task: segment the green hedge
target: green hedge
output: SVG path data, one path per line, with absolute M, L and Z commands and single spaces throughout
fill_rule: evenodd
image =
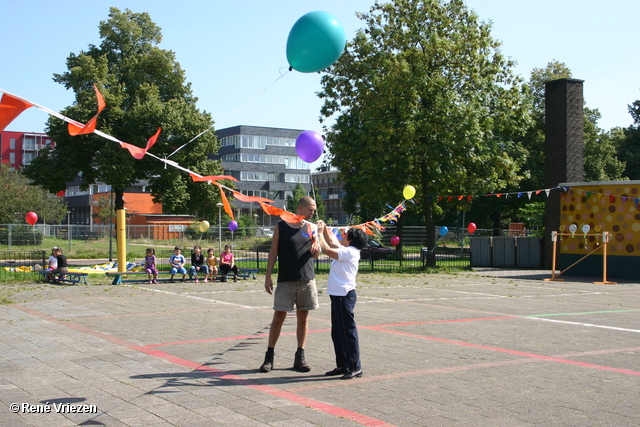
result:
M 39 231 L 29 226 L 11 226 L 11 245 L 20 246 L 26 246 L 31 245 L 36 246 L 41 244 L 43 239 L 43 234 Z M 4 226 L 0 228 L 0 244 L 5 245 L 9 245 L 9 227 Z

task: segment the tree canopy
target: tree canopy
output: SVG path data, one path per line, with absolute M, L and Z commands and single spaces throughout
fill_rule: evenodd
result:
M 615 140 L 618 141 L 618 157 L 626 161 L 626 166 L 624 173 L 629 179 L 640 180 L 640 100 L 637 100 L 627 107 L 633 119 L 633 124 L 627 128 L 619 129 L 612 131 Z
M 98 129 L 123 141 L 143 147 L 160 126 L 162 132 L 152 151 L 157 156 L 165 158 L 202 131 L 212 127 L 212 120 L 209 114 L 198 110 L 195 97 L 173 52 L 161 49 L 157 46 L 162 41 L 161 30 L 146 13 L 134 13 L 127 9 L 123 12 L 111 7 L 108 20 L 100 22 L 99 31 L 102 42 L 100 46 L 90 45 L 86 51 L 68 55 L 66 72 L 54 75 L 54 80 L 75 92 L 75 102 L 64 110 L 62 114 L 82 122 L 89 120 L 96 112 L 95 84 L 104 97 L 106 108 L 98 119 Z M 48 150 L 35 160 L 25 173 L 36 182 L 55 192 L 65 189 L 67 183 L 79 177 L 83 187 L 99 181 L 111 185 L 116 195 L 115 204 L 117 209 L 122 208 L 124 191 L 138 180 L 149 179 L 155 199 L 163 204 L 166 210 L 176 213 L 214 212 L 219 198 L 216 187 L 199 183 L 194 183 L 186 173 L 147 156 L 140 160 L 135 159 L 117 144 L 94 134 L 70 137 L 66 124 L 53 117 L 47 123 L 47 132 L 56 142 L 56 150 Z M 219 162 L 207 160 L 208 153 L 217 152 L 218 144 L 213 132 L 207 132 L 169 158 L 179 164 L 203 175 L 220 174 Z
M 519 172 L 525 154 L 518 140 L 528 126 L 530 106 L 522 82 L 512 71 L 514 64 L 500 53 L 500 43 L 491 37 L 491 24 L 484 22 L 460 0 L 396 0 L 385 4 L 376 3 L 369 12 L 357 15 L 367 24 L 347 46 L 346 51 L 322 78 L 323 118 L 337 115 L 335 124 L 328 129 L 327 143 L 331 153 L 331 163 L 339 168 L 347 195 L 347 208 L 355 213 L 357 203 L 361 203 L 361 212 L 368 217 L 380 214 L 387 205 L 402 200 L 402 189 L 407 183 L 416 187 L 426 223 L 429 247 L 435 244 L 434 212 L 439 210 L 436 199 L 428 196 L 454 194 L 482 194 L 520 182 Z
M 62 199 L 40 187 L 32 184 L 19 170 L 14 170 L 4 163 L 0 163 L 0 187 L 2 190 L 2 203 L 0 203 L 0 224 L 7 224 L 16 222 L 25 224 L 25 215 L 30 211 L 35 212 L 41 220 L 47 223 L 56 223 L 64 219 L 67 211 L 66 205 Z

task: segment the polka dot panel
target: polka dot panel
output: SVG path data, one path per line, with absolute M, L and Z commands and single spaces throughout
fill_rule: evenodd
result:
M 602 231 L 608 231 L 611 237 L 608 247 L 608 253 L 612 255 L 625 256 L 640 256 L 640 182 L 634 180 L 633 184 L 622 185 L 618 184 L 573 187 L 561 196 L 561 223 L 568 231 L 571 224 L 576 224 L 577 230 L 573 236 L 564 237 L 560 245 L 560 249 L 563 253 L 578 254 L 584 254 L 591 251 L 602 244 Z M 588 234 L 596 234 L 595 228 L 599 225 L 602 229 L 598 236 L 584 236 L 583 229 L 584 224 L 591 226 Z

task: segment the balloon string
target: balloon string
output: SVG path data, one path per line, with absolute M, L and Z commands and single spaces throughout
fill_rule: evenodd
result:
M 228 113 L 218 120 L 220 121 L 224 119 L 237 111 L 242 108 L 248 103 L 257 97 L 263 92 L 269 88 L 286 75 L 290 70 L 288 70 L 284 73 L 281 73 L 280 76 L 267 86 L 261 90 L 259 91 L 246 101 L 245 102 Z
M 243 107 L 248 103 L 257 97 L 263 92 L 273 85 L 279 80 L 287 74 L 287 72 L 279 74 L 281 75 L 267 86 L 255 94 L 244 103 L 234 109 L 218 120 L 222 120 L 229 116 Z M 173 155 L 208 131 L 215 127 L 215 123 L 181 146 L 173 152 L 166 157 L 167 159 Z

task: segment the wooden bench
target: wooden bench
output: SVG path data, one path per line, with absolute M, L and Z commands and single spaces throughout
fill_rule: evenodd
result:
M 106 277 L 113 278 L 112 285 L 116 285 L 127 282 L 148 283 L 148 277 L 146 272 L 106 272 Z M 257 279 L 256 274 L 259 269 L 243 268 L 238 268 L 238 278 L 246 279 L 250 278 Z M 160 278 L 161 274 L 165 276 L 170 275 L 170 271 L 159 271 L 157 281 L 170 281 L 170 278 Z M 221 280 L 223 276 L 222 272 L 218 271 L 217 280 Z M 234 276 L 231 270 L 227 275 L 227 279 Z M 176 277 L 174 280 L 178 281 L 181 280 L 180 275 L 176 273 Z M 193 280 L 191 277 L 189 280 Z
M 105 275 L 111 278 L 113 276 L 112 285 L 117 285 L 126 282 L 136 282 L 140 283 L 149 282 L 147 273 L 143 271 L 137 271 L 135 272 L 106 272 Z M 169 278 L 161 278 L 160 275 L 170 275 L 170 271 L 159 271 L 157 281 L 169 281 Z M 129 276 L 133 276 L 130 279 Z
M 237 277 L 245 280 L 251 277 L 253 279 L 257 279 L 256 274 L 258 271 L 258 269 L 248 268 L 238 268 L 238 273 Z M 224 274 L 220 271 L 219 270 L 217 277 L 218 280 L 221 280 L 224 276 Z M 227 281 L 229 278 L 233 278 L 233 271 L 229 271 L 227 274 Z
M 79 283 L 88 284 L 87 277 L 88 277 L 88 273 L 69 272 L 65 273 L 60 273 L 52 274 L 50 270 L 38 270 L 38 274 L 39 273 L 43 282 L 47 282 L 49 276 L 57 276 L 52 279 L 51 283 L 66 283 L 74 285 Z

